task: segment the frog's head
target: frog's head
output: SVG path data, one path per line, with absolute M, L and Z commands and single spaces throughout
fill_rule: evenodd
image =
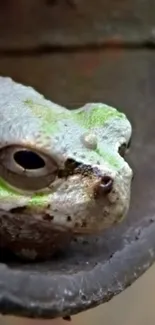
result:
M 0 142 L 0 210 L 13 214 L 20 211 L 20 219 L 34 221 L 38 223 L 47 224 L 53 229 L 57 229 L 74 233 L 94 233 L 120 221 L 126 214 L 129 208 L 132 171 L 122 156 L 123 149 L 127 148 L 131 135 L 131 126 L 126 116 L 113 108 L 102 104 L 88 104 L 81 108 L 71 111 L 46 100 L 31 88 L 14 83 L 9 79 L 3 79 L 3 95 L 4 100 L 1 99 Z

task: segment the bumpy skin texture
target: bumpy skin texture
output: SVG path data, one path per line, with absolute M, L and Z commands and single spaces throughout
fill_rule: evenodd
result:
M 127 214 L 129 206 L 132 175 L 132 170 L 119 152 L 120 146 L 129 142 L 132 130 L 131 125 L 126 116 L 113 108 L 101 103 L 90 103 L 81 108 L 70 111 L 47 100 L 33 89 L 14 82 L 9 78 L 0 78 L 0 219 L 0 241 L 1 245 L 9 247 L 16 253 L 27 258 L 47 257 L 69 241 L 74 235 L 91 234 L 101 231 L 120 221 Z M 46 164 L 43 168 L 30 171 L 22 168 L 15 161 L 13 153 L 21 149 L 28 148 L 44 158 Z M 55 177 L 51 178 L 53 163 L 56 168 Z

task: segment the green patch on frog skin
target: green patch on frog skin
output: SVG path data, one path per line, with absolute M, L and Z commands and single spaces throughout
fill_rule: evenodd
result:
M 34 100 L 28 99 L 24 101 L 24 104 L 28 106 L 36 117 L 40 118 L 42 123 L 43 131 L 45 135 L 50 135 L 56 131 L 60 130 L 59 129 L 58 124 L 59 120 L 68 118 L 68 114 L 64 113 L 57 113 L 54 108 L 52 111 L 52 107 L 49 107 L 45 105 L 32 101 Z
M 10 198 L 10 200 L 13 199 L 17 200 L 25 196 L 24 193 L 20 194 L 16 189 L 12 189 L 1 177 L 0 179 L 0 199 Z M 42 206 L 42 207 L 48 204 L 48 195 L 43 193 L 38 193 L 30 197 L 29 201 L 27 205 L 33 207 L 38 207 Z
M 41 207 L 45 206 L 49 203 L 47 193 L 46 195 L 41 193 L 40 193 L 33 195 L 30 199 L 28 203 L 28 206 L 34 207 L 38 207 L 42 206 Z
M 119 169 L 120 168 L 120 164 L 117 158 L 114 154 L 104 151 L 101 149 L 97 148 L 96 151 L 96 153 L 100 156 L 111 166 L 116 169 Z
M 74 115 L 77 121 L 78 122 L 82 125 L 88 129 L 96 127 L 100 127 L 104 125 L 105 122 L 112 118 L 119 118 L 124 119 L 126 118 L 125 114 L 119 112 L 114 108 L 103 104 L 101 107 L 101 104 L 97 105 L 95 104 L 93 107 L 91 106 L 86 109 L 87 110 L 79 111 L 80 112 L 76 111 L 76 112 Z
M 3 199 L 8 198 L 17 200 L 17 198 L 19 199 L 24 196 L 26 195 L 22 194 L 21 194 L 14 189 L 12 189 L 1 177 L 0 180 L 0 199 L 3 198 Z M 30 197 L 28 204 L 30 206 L 34 206 L 32 207 L 39 206 L 44 206 L 48 204 L 47 195 L 40 193 L 38 193 Z
M 16 190 L 11 188 L 1 177 L 0 180 L 0 198 L 4 197 L 3 198 L 7 197 L 6 198 L 10 197 L 10 199 L 12 198 L 16 198 L 20 196 L 22 196 L 17 192 L 16 191 Z

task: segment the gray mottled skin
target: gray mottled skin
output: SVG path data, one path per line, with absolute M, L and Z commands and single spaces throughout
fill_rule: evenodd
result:
M 0 233 L 2 245 L 10 248 L 18 254 L 30 258 L 40 256 L 44 258 L 50 255 L 57 249 L 67 243 L 73 235 L 90 234 L 96 233 L 121 220 L 127 214 L 129 206 L 132 174 L 132 170 L 118 152 L 121 145 L 130 141 L 132 129 L 127 117 L 113 108 L 101 103 L 90 103 L 81 108 L 71 111 L 46 99 L 32 88 L 14 82 L 9 78 L 0 77 Z M 34 152 L 44 159 L 45 164 L 42 168 L 31 170 L 22 167 L 14 160 L 14 154 L 25 147 Z M 103 182 L 105 176 L 112 180 L 112 184 L 108 190 Z M 72 168 L 72 160 L 74 160 L 76 168 Z

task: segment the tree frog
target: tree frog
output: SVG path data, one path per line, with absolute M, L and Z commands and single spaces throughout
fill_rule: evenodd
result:
M 131 182 L 133 173 L 131 167 L 124 159 L 123 155 L 130 141 L 132 132 L 132 126 L 125 114 L 112 107 L 102 103 L 87 103 L 82 107 L 71 110 L 52 102 L 31 87 L 20 84 L 7 77 L 0 77 L 0 245 L 9 248 L 16 254 L 27 259 L 48 258 L 56 251 L 67 245 L 74 236 L 97 234 L 122 220 L 127 214 L 130 203 Z

